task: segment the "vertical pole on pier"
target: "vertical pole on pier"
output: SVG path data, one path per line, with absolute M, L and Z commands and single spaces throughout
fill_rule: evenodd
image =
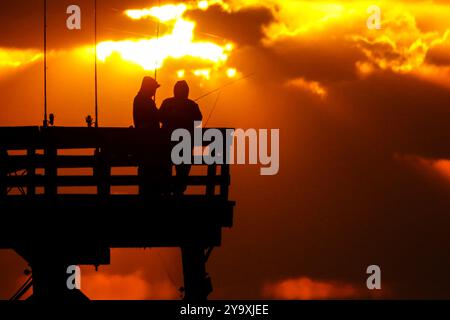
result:
M 208 295 L 212 292 L 212 287 L 211 282 L 206 273 L 206 259 L 204 249 L 198 246 L 186 246 L 181 248 L 183 270 L 184 282 L 185 300 L 190 301 L 202 301 L 207 300 Z
M 110 183 L 111 173 L 111 168 L 106 161 L 108 156 L 106 152 L 103 147 L 101 151 L 97 150 L 97 165 L 95 169 L 95 174 L 97 178 L 97 193 L 102 199 L 106 199 L 110 195 L 111 191 Z
M 95 127 L 98 128 L 99 119 L 98 118 L 98 91 L 97 60 L 97 0 L 95 0 L 94 3 L 94 42 L 95 40 L 94 49 L 94 74 L 95 80 L 94 78 L 95 83 L 94 87 L 95 93 Z
M 226 138 L 223 142 L 223 153 L 222 158 L 223 156 L 221 167 L 221 173 L 220 196 L 224 199 L 228 199 L 229 195 L 229 187 L 231 182 L 230 165 L 231 148 L 233 147 L 234 130 L 229 131 L 226 129 L 221 132 Z
M 43 127 L 47 127 L 48 123 L 47 108 L 47 0 L 44 0 L 44 52 L 44 114 Z
M 215 164 L 210 164 L 212 165 L 208 165 L 207 173 L 208 183 L 207 181 L 206 191 L 206 195 L 209 196 L 214 196 L 215 194 L 215 187 L 216 179 L 217 165 Z
M 36 185 L 34 179 L 35 181 L 36 175 L 36 171 L 34 163 L 35 163 L 36 150 L 33 148 L 29 148 L 27 151 L 28 162 L 29 164 L 27 168 L 27 180 L 28 178 L 27 187 L 27 195 L 30 196 L 34 196 L 36 192 Z
M 6 150 L 0 149 L 0 197 L 6 197 L 8 193 L 7 182 L 6 184 L 7 170 L 7 165 L 6 161 L 7 161 L 8 154 Z
M 160 20 L 158 19 L 156 30 L 156 42 L 157 44 L 159 39 L 160 33 Z M 157 80 L 158 70 L 158 60 L 155 60 L 155 64 L 154 77 L 155 81 Z M 158 9 L 161 5 L 161 2 L 162 1 L 158 0 Z M 155 102 L 156 104 L 156 90 L 153 99 Z
M 217 169 L 217 165 L 218 164 L 214 163 L 213 164 L 209 164 L 207 168 L 207 176 L 206 195 L 209 196 L 214 196 L 215 192 Z M 217 150 L 213 149 L 210 155 L 211 157 L 215 157 L 216 155 L 216 151 Z
M 46 163 L 45 170 L 45 183 L 44 192 L 46 196 L 55 196 L 57 193 L 57 167 L 56 162 L 57 154 L 57 150 L 54 146 L 50 145 L 44 150 Z

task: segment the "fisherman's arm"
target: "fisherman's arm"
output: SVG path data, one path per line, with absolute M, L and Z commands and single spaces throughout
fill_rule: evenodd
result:
M 167 100 L 164 100 L 161 105 L 157 112 L 157 117 L 159 122 L 162 123 L 163 127 L 166 125 L 167 119 Z
M 200 109 L 198 104 L 196 103 L 195 102 L 194 109 L 194 121 L 201 121 L 203 120 L 203 116 Z

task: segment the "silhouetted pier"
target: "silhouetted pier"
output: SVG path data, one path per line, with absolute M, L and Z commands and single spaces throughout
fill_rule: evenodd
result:
M 230 169 L 228 164 L 194 165 L 187 185 L 202 188 L 201 192 L 179 196 L 169 195 L 147 195 L 138 191 L 133 194 L 114 194 L 113 188 L 123 186 L 135 186 L 137 191 L 145 178 L 138 172 L 130 173 L 123 169 L 116 175 L 115 168 L 136 168 L 142 165 L 142 153 L 148 159 L 161 159 L 161 155 L 170 155 L 170 136 L 162 131 L 152 132 L 130 128 L 20 127 L 0 127 L 0 249 L 12 248 L 29 263 L 32 269 L 34 299 L 75 299 L 83 296 L 76 290 L 68 290 L 66 269 L 68 265 L 97 265 L 110 264 L 110 248 L 157 247 L 180 247 L 182 252 L 185 294 L 186 299 L 206 299 L 212 289 L 204 266 L 212 248 L 220 246 L 222 229 L 232 226 L 234 202 L 229 200 Z M 61 189 L 74 188 L 75 194 L 65 194 Z M 223 158 L 226 159 L 229 147 L 224 144 Z M 177 178 L 174 174 L 166 179 L 175 183 Z M 78 171 L 86 167 L 90 174 L 82 174 Z M 68 150 L 79 150 L 73 154 L 67 155 Z M 94 190 L 83 192 L 86 187 Z

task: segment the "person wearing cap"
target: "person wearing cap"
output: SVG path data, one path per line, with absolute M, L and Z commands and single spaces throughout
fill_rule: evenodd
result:
M 158 110 L 155 103 L 153 99 L 156 93 L 156 91 L 160 86 L 154 78 L 147 76 L 143 78 L 140 90 L 139 91 L 134 100 L 133 107 L 133 116 L 134 124 L 135 128 L 142 129 L 159 129 Z
M 165 168 L 162 163 L 162 156 L 153 150 L 149 150 L 146 146 L 146 141 L 152 138 L 153 133 L 159 132 L 160 126 L 158 116 L 158 110 L 154 101 L 154 97 L 157 89 L 161 86 L 151 77 L 145 76 L 142 81 L 141 87 L 134 100 L 133 107 L 133 116 L 134 126 L 137 130 L 141 130 L 140 140 L 144 142 L 136 152 L 139 162 L 138 175 L 141 179 L 139 185 L 139 194 L 152 197 L 156 196 L 162 192 L 161 188 L 163 176 L 162 177 L 161 168 Z
M 176 83 L 174 87 L 174 97 L 164 100 L 158 112 L 159 119 L 162 125 L 162 128 L 170 132 L 180 128 L 187 129 L 193 137 L 194 125 L 194 121 L 202 121 L 202 114 L 197 103 L 189 99 L 189 87 L 186 81 L 183 80 Z M 191 164 L 182 164 L 176 166 L 176 172 L 179 183 L 175 186 L 173 192 L 177 195 L 183 194 L 187 188 L 187 179 L 191 168 Z

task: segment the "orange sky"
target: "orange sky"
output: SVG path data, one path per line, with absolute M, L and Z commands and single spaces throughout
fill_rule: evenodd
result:
M 208 266 L 215 285 L 214 298 L 294 298 L 373 297 L 365 288 L 366 266 L 380 264 L 386 289 L 380 296 L 399 298 L 424 297 L 450 297 L 450 257 L 448 253 L 450 224 L 449 169 L 450 147 L 450 1 L 377 1 L 215 0 L 207 4 L 194 1 L 161 1 L 162 5 L 182 4 L 186 7 L 173 17 L 161 16 L 160 35 L 156 41 L 156 13 L 137 17 L 124 13 L 129 9 L 152 9 L 158 1 L 99 0 L 99 82 L 100 126 L 128 126 L 132 124 L 132 100 L 144 75 L 153 75 L 153 65 L 158 65 L 158 80 L 162 85 L 157 97 L 158 103 L 171 94 L 173 84 L 182 75 L 190 84 L 192 97 L 197 97 L 230 81 L 248 75 L 252 76 L 223 89 L 208 126 L 252 128 L 280 128 L 281 173 L 273 177 L 260 177 L 258 167 L 234 166 L 232 172 L 232 198 L 237 201 L 235 227 L 224 234 L 223 247 L 215 251 Z M 84 116 L 94 113 L 92 44 L 93 38 L 92 1 L 49 0 L 49 55 L 48 84 L 49 112 L 56 114 L 56 125 L 84 125 Z M 42 66 L 41 1 L 15 0 L 0 3 L 0 63 L 1 125 L 37 125 L 42 123 Z M 162 257 L 140 250 L 114 251 L 112 266 L 102 267 L 98 275 L 86 267 L 86 290 L 96 297 L 123 298 L 110 292 L 123 291 L 136 298 L 177 298 L 174 283 L 181 285 L 178 252 L 162 251 Z M 12 253 L 0 252 L 0 297 L 8 297 L 18 285 L 21 264 Z M 65 28 L 66 7 L 76 3 L 82 8 L 82 30 L 70 31 Z M 368 7 L 374 3 L 382 9 L 381 30 L 367 30 Z M 212 95 L 199 102 L 204 116 L 209 115 L 217 96 Z M 161 261 L 170 266 L 172 281 Z M 136 291 L 123 288 L 125 282 Z

